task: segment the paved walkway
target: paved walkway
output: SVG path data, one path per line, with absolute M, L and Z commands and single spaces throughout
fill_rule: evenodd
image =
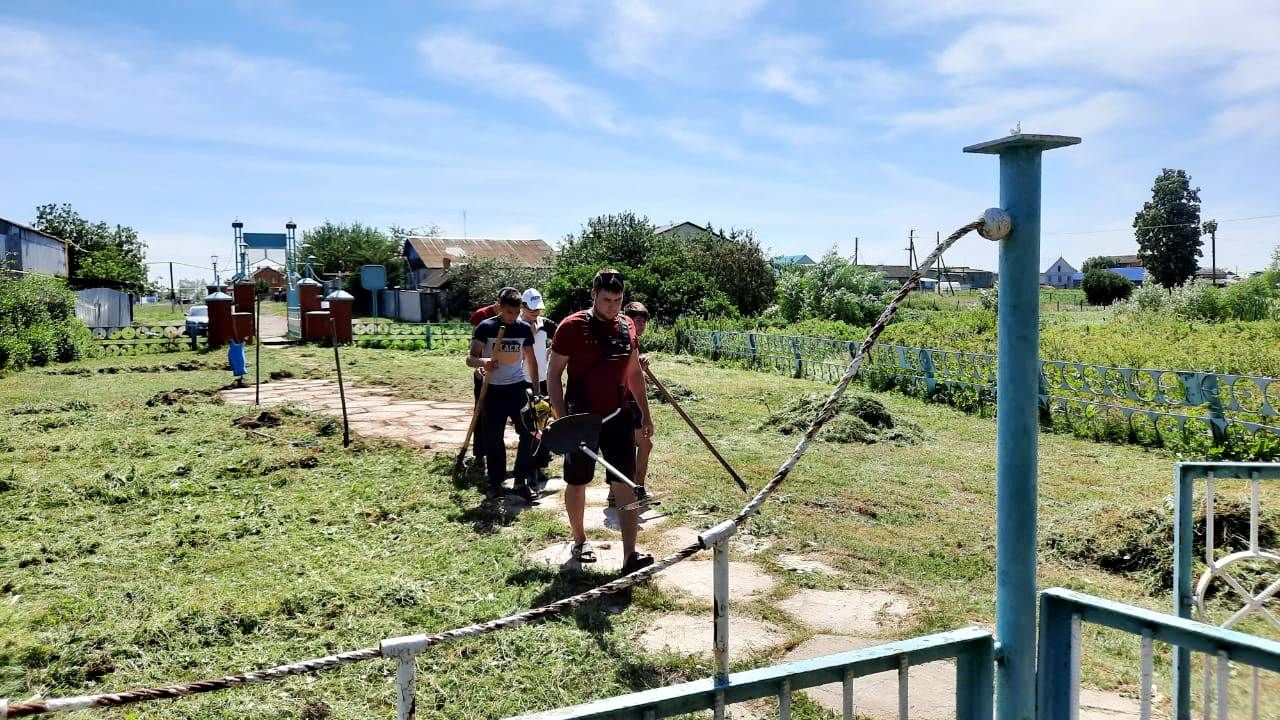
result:
M 347 385 L 345 389 L 349 426 L 353 436 L 398 440 L 425 450 L 438 451 L 458 450 L 463 443 L 472 413 L 472 404 L 450 401 L 401 399 L 382 389 Z M 342 418 L 341 403 L 337 382 L 321 379 L 285 379 L 262 384 L 260 390 L 261 405 L 271 406 L 289 403 L 312 412 Z M 253 406 L 255 389 L 250 387 L 222 391 L 222 396 L 228 404 Z M 514 446 L 516 439 L 514 433 L 508 433 L 508 446 Z
M 762 601 L 792 617 L 810 637 L 785 654 L 785 660 L 797 660 L 872 646 L 909 636 L 913 606 L 909 597 L 877 588 L 785 591 L 763 561 L 772 543 L 751 536 L 748 530 L 733 539 L 734 559 L 730 564 L 731 612 L 730 645 L 733 656 L 781 650 L 795 633 L 740 610 L 746 604 Z M 472 410 L 470 403 L 402 399 L 378 388 L 346 387 L 351 432 L 357 435 L 398 440 L 432 452 L 457 450 L 464 438 Z M 649 652 L 711 656 L 712 567 L 709 554 L 680 564 L 657 576 L 657 585 L 667 592 L 707 606 L 704 613 L 665 612 L 632 639 Z M 909 677 L 910 717 L 920 720 L 940 720 L 954 717 L 955 665 L 942 661 L 912 668 Z M 342 417 L 337 384 L 328 380 L 286 379 L 261 385 L 262 405 L 293 404 L 316 413 Z M 897 718 L 897 671 L 865 677 L 855 682 L 855 700 L 860 717 Z M 660 504 L 646 510 L 641 517 L 640 547 L 658 553 L 671 552 L 698 539 L 694 528 L 663 525 L 667 519 Z M 1138 717 L 1137 700 L 1088 689 L 1082 691 L 1081 720 L 1122 720 Z M 845 575 L 822 558 L 782 553 L 771 560 L 784 573 L 813 573 L 835 582 Z M 606 486 L 598 481 L 588 487 L 585 519 L 588 532 L 605 531 Z M 532 561 L 567 570 L 579 569 L 571 557 L 567 543 L 561 542 L 527 552 Z M 617 572 L 622 563 L 620 539 L 596 541 L 598 572 Z M 567 524 L 562 498 L 563 482 L 555 478 L 539 498 L 537 508 L 555 512 Z M 839 684 L 805 691 L 814 701 L 838 714 L 842 708 Z M 223 398 L 230 404 L 253 405 L 254 387 L 223 391 Z M 756 715 L 760 708 L 748 707 L 730 712 L 734 717 Z M 515 442 L 514 433 L 507 432 L 509 445 Z

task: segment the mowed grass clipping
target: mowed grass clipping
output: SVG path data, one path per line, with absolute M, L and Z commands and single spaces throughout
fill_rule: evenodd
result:
M 606 575 L 564 576 L 524 560 L 525 552 L 564 538 L 567 530 L 545 511 L 503 517 L 483 510 L 475 487 L 449 478 L 448 465 L 395 443 L 358 441 L 346 450 L 326 418 L 287 408 L 264 436 L 232 428 L 232 420 L 255 409 L 219 404 L 213 392 L 231 379 L 215 355 L 181 355 L 92 361 L 76 367 L 171 364 L 196 359 L 195 370 L 58 376 L 36 369 L 0 379 L 0 496 L 7 518 L 0 530 L 0 696 L 16 699 L 100 692 L 211 677 L 369 646 L 388 636 L 439 631 L 516 612 L 597 585 Z M 773 543 L 755 559 L 781 581 L 775 593 L 732 609 L 779 626 L 789 640 L 773 654 L 747 655 L 734 650 L 735 668 L 762 665 L 813 634 L 774 607 L 778 599 L 799 588 L 883 588 L 911 596 L 913 613 L 885 638 L 899 638 L 976 623 L 990 628 L 994 611 L 994 422 L 894 394 L 874 394 L 893 416 L 920 428 L 921 445 L 819 442 L 741 538 Z M 674 611 L 711 614 L 708 605 L 646 587 L 620 616 L 592 606 L 569 617 L 430 650 L 419 659 L 419 710 L 446 718 L 497 718 L 710 675 L 710 660 L 643 654 L 632 640 L 651 620 Z M 770 477 L 798 440 L 761 424 L 795 398 L 830 391 L 822 384 L 656 355 L 652 367 L 661 379 L 690 390 L 681 402 L 754 488 Z M 377 660 L 334 671 L 202 696 L 77 716 L 168 718 L 303 718 L 392 716 L 394 662 Z M 1170 491 L 1170 454 L 1041 435 L 1040 520 L 1044 530 L 1078 528 L 1091 508 L 1159 508 Z M 740 508 L 746 499 L 669 406 L 653 403 L 658 430 L 650 480 L 676 524 L 703 529 Z M 405 397 L 471 399 L 471 381 L 461 358 L 393 350 L 343 349 L 344 374 L 351 383 L 387 385 Z M 1113 573 L 1055 552 L 1041 551 L 1040 580 L 1165 611 L 1170 598 L 1153 592 L 1146 578 Z M 1086 683 L 1129 691 L 1137 684 L 1137 638 L 1087 631 Z M 331 349 L 264 350 L 264 370 L 332 378 Z M 839 578 L 784 572 L 776 561 L 783 552 L 815 556 L 841 570 Z M 174 405 L 146 404 L 153 396 L 180 388 L 191 390 Z M 825 717 L 817 707 L 799 702 L 800 717 Z

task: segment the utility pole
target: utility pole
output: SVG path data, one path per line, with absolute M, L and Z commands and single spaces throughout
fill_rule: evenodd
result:
M 917 231 L 913 228 L 909 230 L 909 244 L 907 249 L 909 254 L 908 261 L 908 267 L 913 271 L 917 268 L 916 261 L 916 257 L 914 243 L 914 236 Z
M 858 236 L 855 236 L 854 252 L 853 257 L 853 263 L 855 266 L 858 264 L 859 242 Z
M 947 275 L 947 270 L 944 259 L 942 254 L 939 254 L 940 280 Z M 948 280 L 948 288 L 951 295 L 955 296 L 955 288 Z M 940 245 L 940 231 L 936 231 L 935 236 L 935 241 L 936 245 Z M 938 293 L 942 294 L 941 286 L 938 287 Z
M 1203 234 L 1208 233 L 1211 237 L 1211 271 L 1212 283 L 1216 288 L 1217 284 L 1216 249 L 1216 235 L 1217 223 L 1214 218 L 1203 223 Z
M 173 261 L 168 262 L 169 267 L 170 283 L 171 310 L 176 309 L 176 294 L 174 284 Z

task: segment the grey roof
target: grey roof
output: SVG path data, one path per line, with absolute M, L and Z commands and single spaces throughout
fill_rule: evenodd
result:
M 28 232 L 35 233 L 44 237 L 52 239 L 67 245 L 72 244 L 61 238 L 23 223 L 0 217 L 0 223 L 2 223 L 17 227 Z

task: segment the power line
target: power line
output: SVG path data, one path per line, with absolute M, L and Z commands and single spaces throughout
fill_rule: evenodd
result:
M 1064 236 L 1077 235 L 1100 234 L 1118 232 L 1132 232 L 1133 227 L 1124 228 L 1100 230 L 1043 233 L 1044 236 Z M 1219 223 L 1238 222 L 1276 218 L 1280 218 L 1280 213 L 1217 220 Z M 1179 223 L 1145 226 L 1149 228 L 1179 227 L 1202 224 L 1198 222 Z

